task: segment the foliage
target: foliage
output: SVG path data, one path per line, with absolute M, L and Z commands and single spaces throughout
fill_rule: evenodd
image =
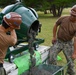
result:
M 62 12 L 65 7 L 67 7 L 71 6 L 76 3 L 76 0 L 27 0 L 29 1 L 23 0 L 23 4 L 24 2 L 27 6 L 35 8 L 38 10 L 43 11 L 46 13 L 46 10 L 50 10 L 50 13 L 51 11 L 54 17 L 59 16 L 61 16 Z
M 16 0 L 0 0 L 0 7 L 4 7 L 10 4 L 12 4 L 16 2 Z
M 71 7 L 74 1 L 72 0 L 67 1 L 69 0 L 56 0 L 52 2 L 51 3 L 51 8 L 53 9 L 51 9 L 53 13 L 53 16 L 61 16 L 63 9 L 67 7 Z
M 26 6 L 34 8 L 37 10 L 43 11 L 43 10 L 47 9 L 47 8 L 49 4 L 47 1 L 48 0 L 31 0 L 25 1 L 27 0 L 22 0 L 22 1 Z
M 51 9 L 49 10 L 52 10 L 53 16 L 61 16 L 63 9 L 67 7 L 72 6 L 75 2 L 76 4 L 76 0 L 54 0 L 52 1 L 48 0 L 50 1 Z
M 36 8 L 34 7 L 36 7 L 40 4 L 41 6 L 41 0 L 27 0 L 29 1 L 25 0 L 22 0 L 22 2 L 27 6 Z
M 42 11 L 44 11 L 44 13 L 47 13 L 47 10 L 50 10 L 50 13 L 52 13 L 54 17 L 61 16 L 62 13 L 64 8 L 74 6 L 72 5 L 76 4 L 76 0 L 27 0 L 29 1 L 25 0 L 0 0 L 0 4 L 1 6 L 5 6 L 16 2 L 17 1 L 22 1 L 24 5 L 25 4 L 27 7 L 31 7 L 34 8 L 37 12 L 37 10 Z

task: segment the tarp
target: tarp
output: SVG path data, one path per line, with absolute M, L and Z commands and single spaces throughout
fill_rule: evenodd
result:
M 62 59 L 58 54 L 57 59 L 58 60 L 62 60 Z
M 26 51 L 27 53 L 21 56 L 14 59 L 14 63 L 17 65 L 18 69 L 18 75 L 22 74 L 23 72 L 28 70 L 31 64 L 30 61 L 30 53 L 27 51 L 29 50 Z M 36 64 L 36 66 L 42 63 L 41 56 L 41 54 L 37 51 L 35 51 Z

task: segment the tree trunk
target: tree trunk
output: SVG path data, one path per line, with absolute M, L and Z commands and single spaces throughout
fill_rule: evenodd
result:
M 63 7 L 57 7 L 54 5 L 52 5 L 50 9 L 50 11 L 52 11 L 53 16 L 56 17 L 60 17 L 62 13 L 63 9 Z
M 44 14 L 47 14 L 47 10 L 44 10 Z
M 63 9 L 63 7 L 59 7 L 58 10 L 58 16 L 61 16 Z
M 55 5 L 52 5 L 51 9 L 52 11 L 53 16 L 55 17 L 56 15 L 56 9 Z

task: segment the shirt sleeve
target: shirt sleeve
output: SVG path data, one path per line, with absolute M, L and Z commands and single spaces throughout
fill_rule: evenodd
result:
M 63 20 L 66 16 L 61 16 L 63 17 L 58 18 L 57 22 L 56 20 L 56 25 L 61 25 L 61 24 Z

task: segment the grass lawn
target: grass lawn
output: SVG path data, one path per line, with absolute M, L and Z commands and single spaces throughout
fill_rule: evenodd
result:
M 41 33 L 39 33 L 37 37 L 42 38 L 46 39 L 45 40 L 45 42 L 41 45 L 51 46 L 52 44 L 51 45 L 52 35 L 52 30 L 55 23 L 58 18 L 58 17 L 55 18 L 51 15 L 53 14 L 47 13 L 49 14 L 45 14 L 42 12 L 38 12 L 39 18 L 40 23 L 41 21 L 42 26 Z M 58 55 L 62 58 L 62 60 L 57 62 L 59 63 L 57 64 L 64 65 L 66 64 L 66 60 L 62 52 Z M 62 16 L 65 15 L 69 15 L 70 11 L 70 8 L 66 8 L 68 9 L 64 9 L 62 15 Z M 76 61 L 75 62 L 76 64 Z

